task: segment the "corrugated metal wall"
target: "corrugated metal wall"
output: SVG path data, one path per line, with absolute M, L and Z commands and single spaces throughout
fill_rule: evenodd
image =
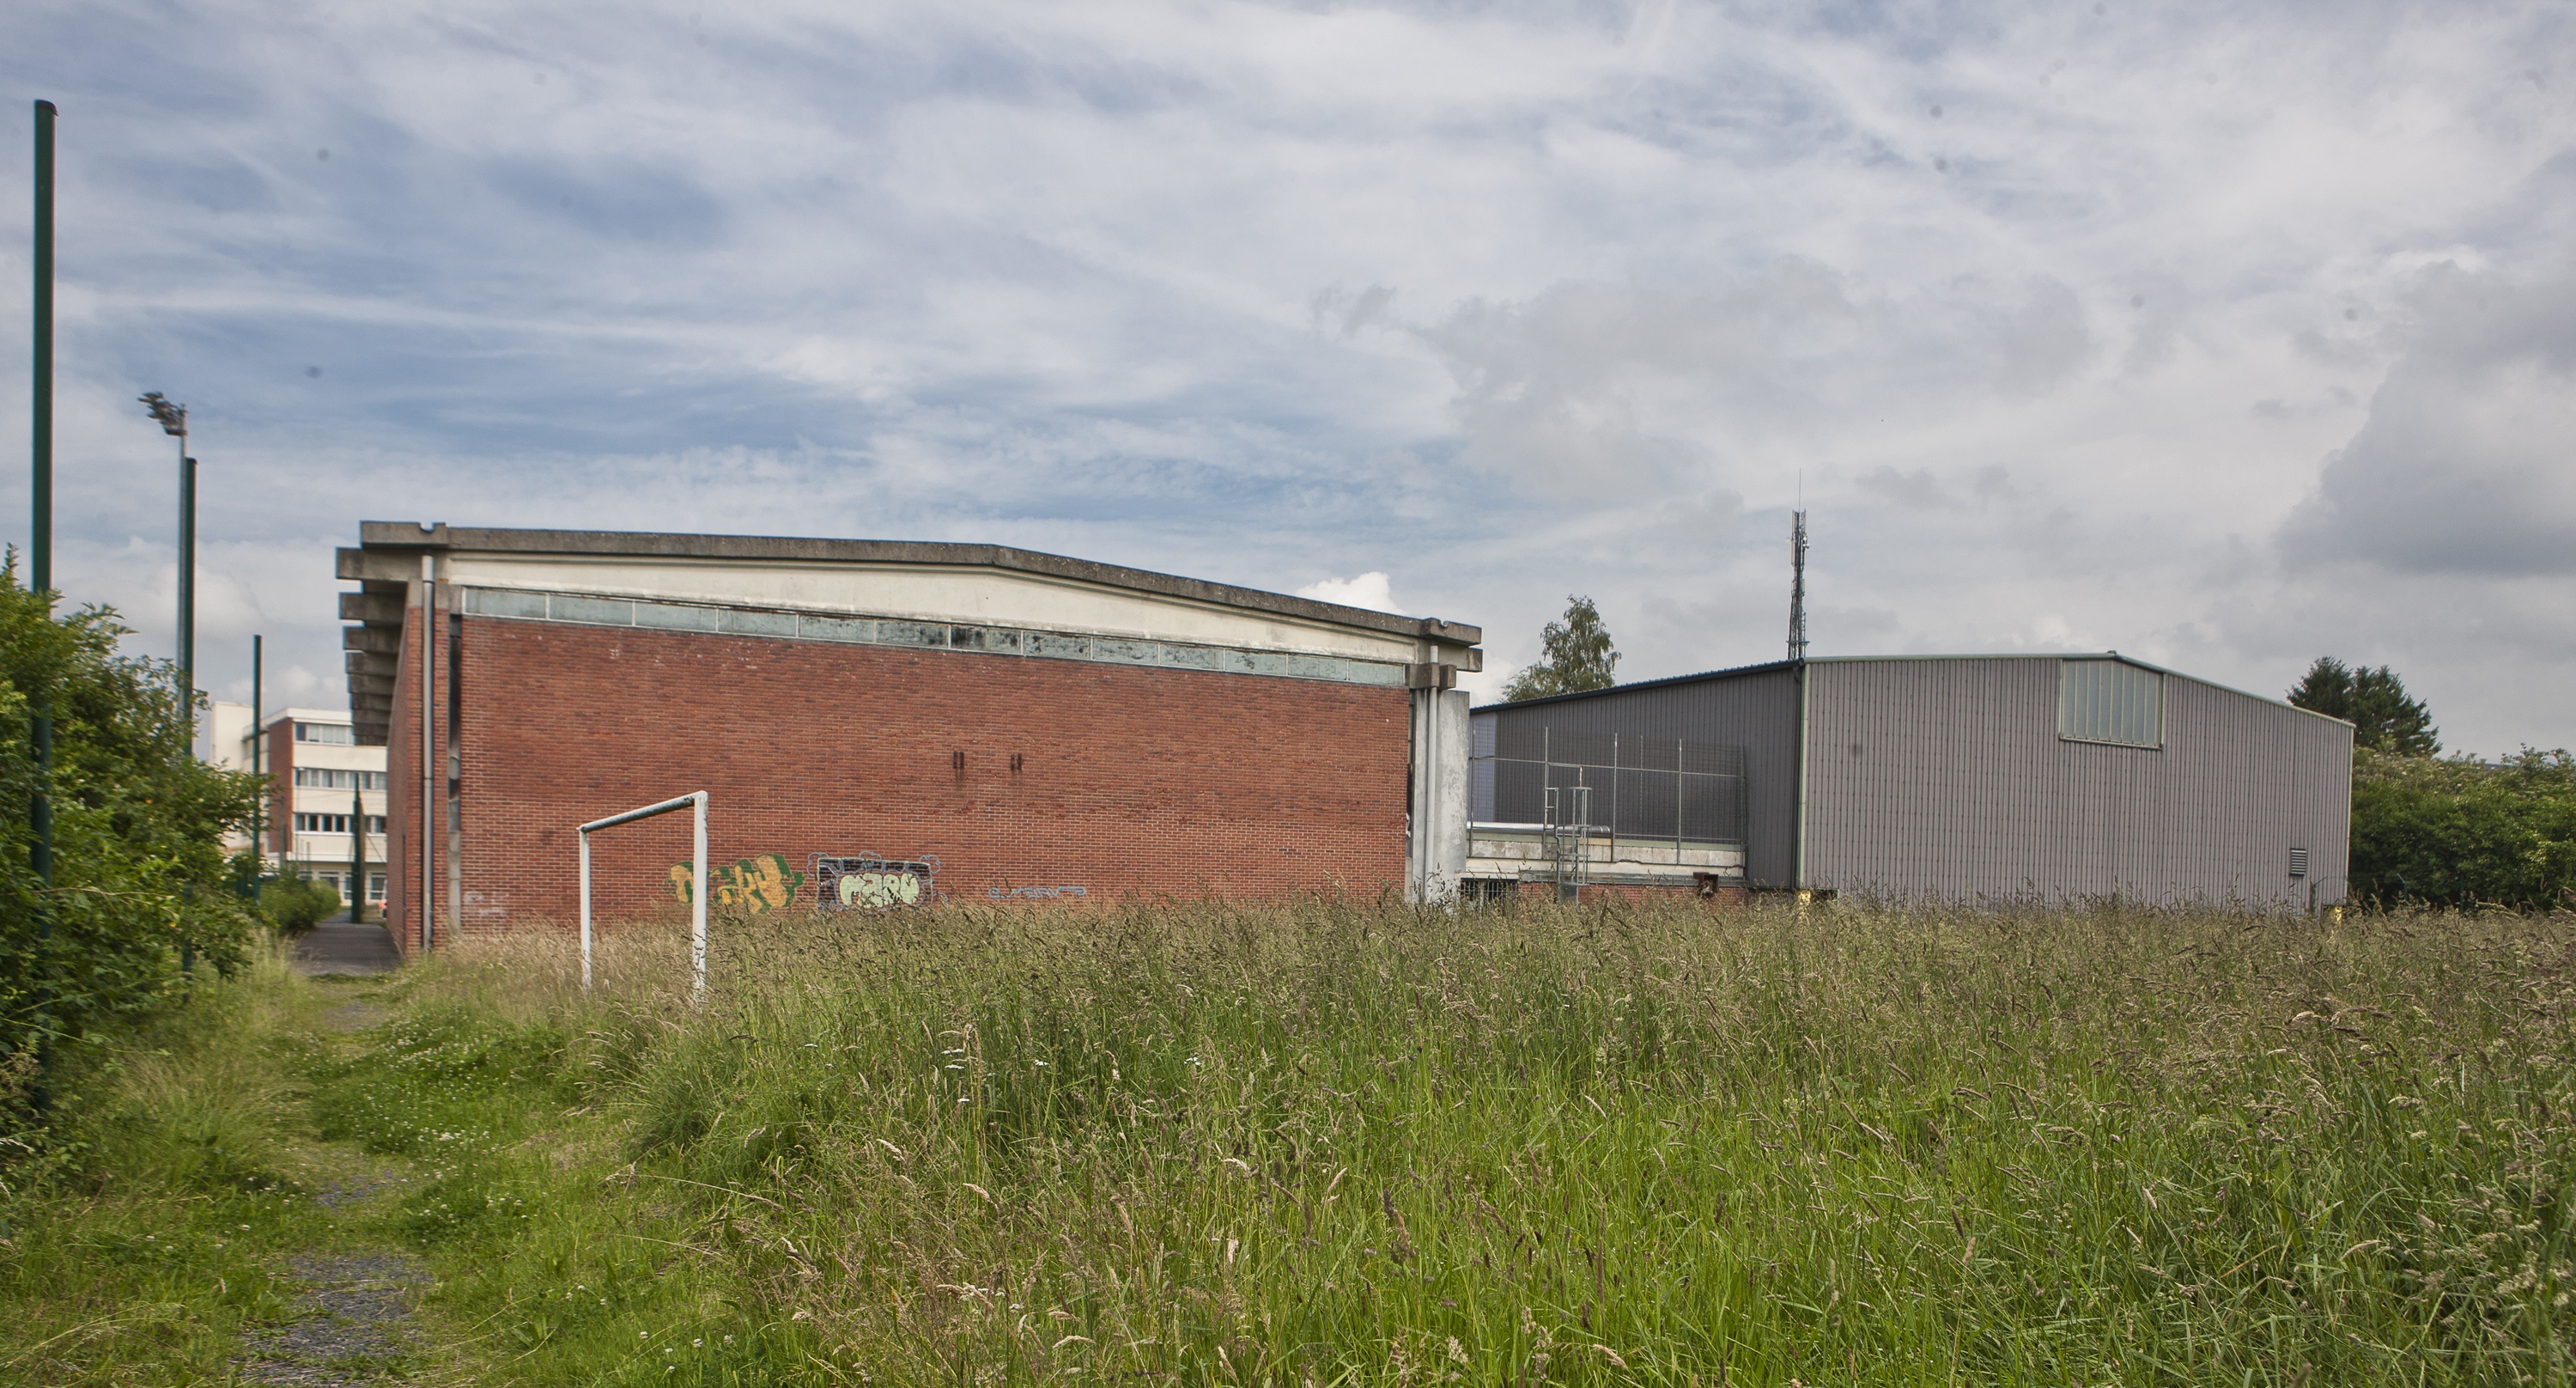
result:
M 1784 667 L 1725 677 L 1626 688 L 1562 701 L 1477 710 L 1477 747 L 1490 749 L 1505 730 L 1534 737 L 1537 727 L 1605 739 L 1612 735 L 1674 739 L 1744 748 L 1748 802 L 1747 875 L 1755 885 L 1786 885 L 1791 875 L 1798 699 L 1795 673 Z
M 2046 899 L 2114 895 L 2164 904 L 2237 900 L 2298 908 L 2342 900 L 2348 867 L 2351 736 L 2345 725 L 2178 676 L 2164 678 L 2164 746 L 2152 750 L 2062 741 L 2057 735 L 2059 662 L 2055 659 L 1832 661 L 1810 664 L 1806 874 L 1809 885 L 1921 898 L 1982 901 L 2025 895 Z M 2309 876 L 2289 877 L 2290 849 L 2310 850 Z

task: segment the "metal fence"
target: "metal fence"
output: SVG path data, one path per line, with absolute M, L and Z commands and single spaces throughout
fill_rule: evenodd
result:
M 1615 838 L 1742 846 L 1749 818 L 1745 749 L 1669 738 L 1567 732 L 1543 726 L 1507 729 L 1490 720 L 1478 720 L 1471 755 L 1471 819 L 1483 823 L 1569 825 L 1568 811 L 1580 803 L 1590 832 Z

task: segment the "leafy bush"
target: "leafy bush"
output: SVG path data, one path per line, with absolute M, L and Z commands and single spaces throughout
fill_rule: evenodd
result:
M 288 935 L 300 935 L 341 910 L 342 900 L 335 888 L 325 882 L 291 877 L 271 879 L 262 883 L 258 896 L 259 911 L 273 927 Z
M 21 586 L 14 557 L 0 567 L 0 1061 L 0 1134 L 22 1122 L 38 1068 L 28 1058 L 97 1039 L 147 1016 L 177 995 L 183 948 L 213 968 L 229 970 L 243 960 L 253 924 L 235 892 L 221 838 L 252 814 L 256 778 L 210 767 L 192 756 L 182 687 L 173 663 L 121 656 L 116 641 L 127 632 L 108 608 L 90 607 L 57 617 L 46 600 Z M 31 805 L 42 775 L 32 743 L 34 715 L 46 705 L 53 719 L 52 815 L 54 880 L 49 888 L 34 871 Z
M 2351 884 L 2356 898 L 2386 902 L 2405 901 L 2467 909 L 2494 904 L 2525 910 L 2576 908 L 2576 761 L 2565 748 L 2547 753 L 2528 748 L 2499 765 L 2356 752 L 2353 804 Z

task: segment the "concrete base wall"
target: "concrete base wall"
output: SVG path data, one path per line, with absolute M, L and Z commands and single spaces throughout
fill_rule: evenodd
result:
M 1740 882 L 1728 884 L 1695 883 L 1687 880 L 1650 884 L 1587 884 L 1578 891 L 1579 904 L 1590 905 L 1609 903 L 1644 904 L 1650 902 L 1696 902 L 1711 909 L 1736 909 L 1749 903 L 1751 894 Z M 1521 882 L 1514 888 L 1517 902 L 1540 904 L 1558 901 L 1558 890 L 1553 883 Z

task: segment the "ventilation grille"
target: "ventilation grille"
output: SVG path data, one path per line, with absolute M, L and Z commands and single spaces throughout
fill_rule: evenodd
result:
M 2294 878 L 2305 878 L 2309 873 L 2309 850 L 2302 847 L 2294 847 L 2289 850 L 2289 875 Z

